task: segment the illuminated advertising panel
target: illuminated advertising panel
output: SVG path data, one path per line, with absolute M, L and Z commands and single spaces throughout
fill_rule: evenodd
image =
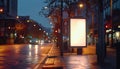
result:
M 86 43 L 87 45 L 86 41 L 87 43 L 86 36 L 86 19 L 75 18 L 71 18 L 70 21 L 70 46 L 73 47 L 82 47 L 87 46 Z

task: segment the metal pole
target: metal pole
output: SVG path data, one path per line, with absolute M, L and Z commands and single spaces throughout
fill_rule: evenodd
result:
M 111 26 L 111 32 L 112 30 L 111 37 L 111 48 L 113 45 L 113 22 Z M 111 21 L 112 22 L 112 4 L 112 0 L 110 0 L 110 9 Z
M 62 11 L 63 7 L 63 0 L 61 0 L 61 16 L 60 20 L 61 18 L 60 25 L 60 37 L 59 35 L 60 43 L 60 53 L 61 51 L 60 55 L 63 56 L 63 27 L 62 29 L 63 25 L 63 17 L 62 19 L 63 15 Z

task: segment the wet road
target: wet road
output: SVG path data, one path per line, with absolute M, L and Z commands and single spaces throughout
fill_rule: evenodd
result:
M 25 44 L 23 45 L 0 45 L 0 69 L 32 69 L 33 66 L 38 63 L 38 61 L 43 57 L 39 56 L 41 55 L 41 46 L 39 45 L 31 45 Z

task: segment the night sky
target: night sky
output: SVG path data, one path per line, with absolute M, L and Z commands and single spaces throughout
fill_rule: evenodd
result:
M 39 10 L 40 12 L 41 8 L 46 6 L 46 5 L 43 1 L 45 0 L 18 0 L 18 15 L 21 16 L 30 16 L 30 18 L 36 21 L 45 27 L 50 27 L 49 20 L 43 16 L 40 16 L 39 14 Z

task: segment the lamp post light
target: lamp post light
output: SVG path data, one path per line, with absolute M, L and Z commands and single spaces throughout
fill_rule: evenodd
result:
M 3 12 L 3 9 L 0 9 L 0 12 Z
M 0 13 L 3 13 L 3 8 L 0 8 Z
M 19 19 L 19 16 L 16 16 L 17 19 Z
M 84 6 L 83 3 L 80 3 L 79 6 L 81 8 L 85 7 Z

